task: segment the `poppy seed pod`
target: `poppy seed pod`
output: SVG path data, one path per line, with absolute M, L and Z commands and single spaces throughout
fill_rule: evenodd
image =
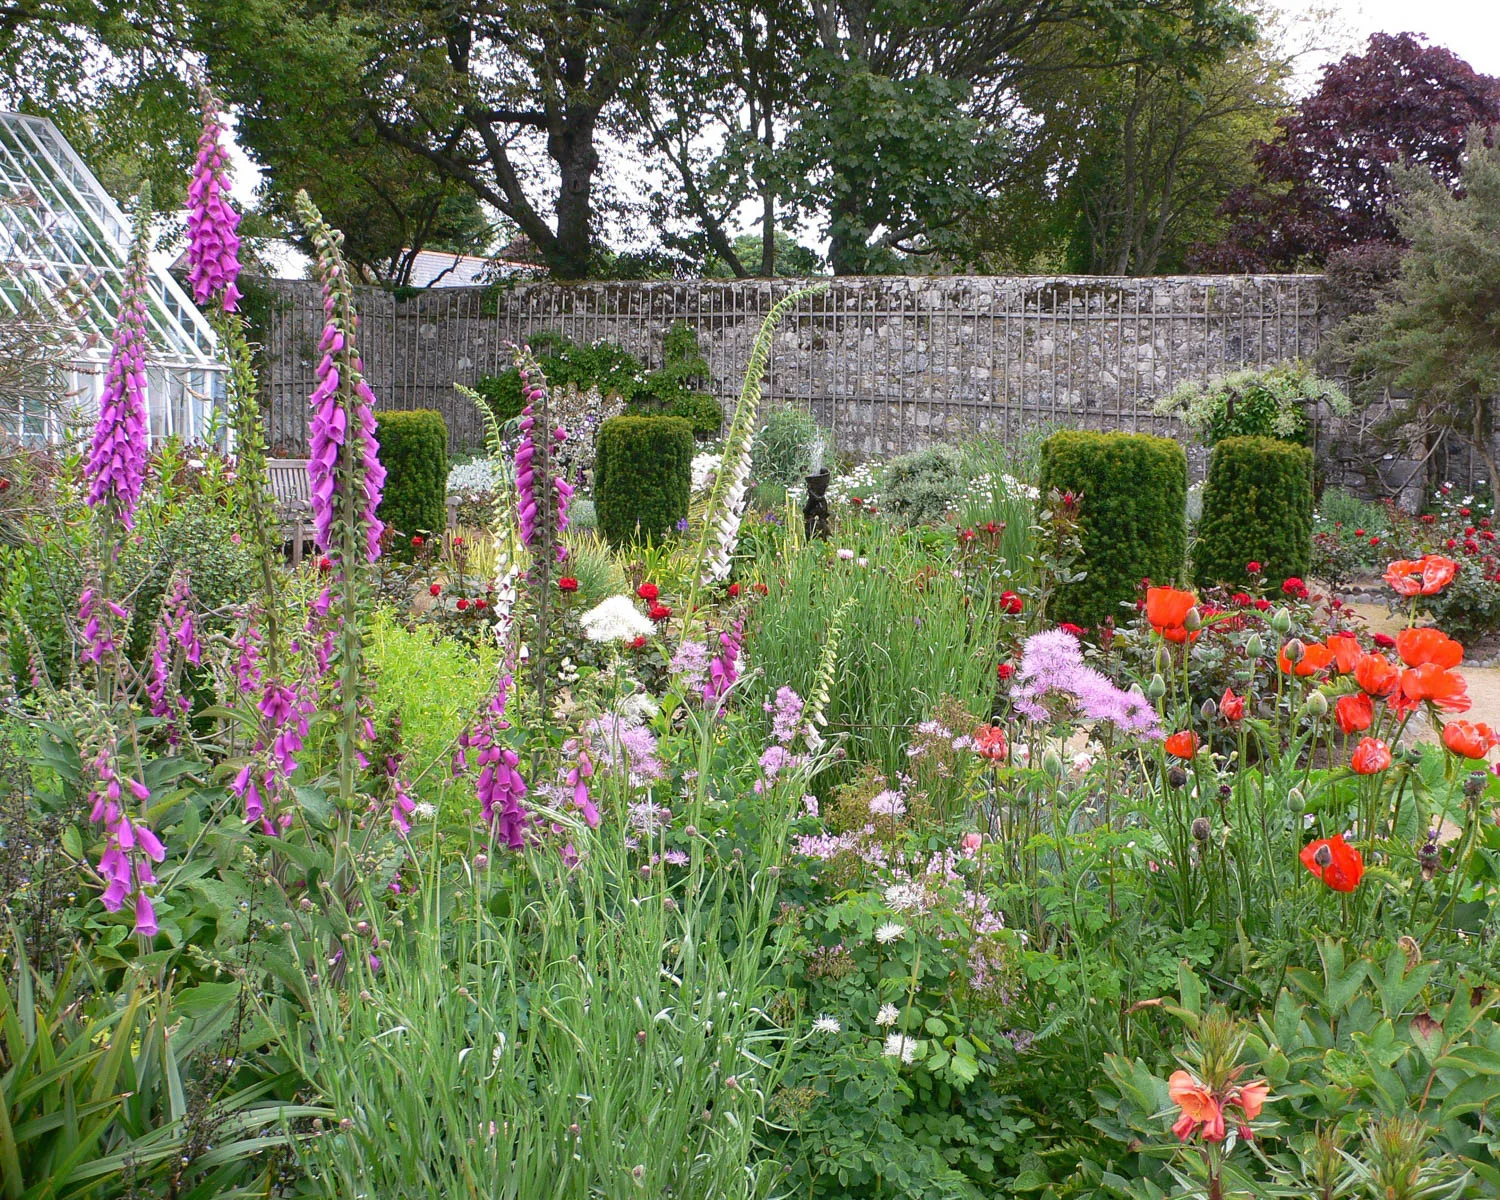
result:
M 1187 783 L 1188 777 L 1186 772 L 1180 767 L 1174 765 L 1168 769 L 1167 778 L 1169 785 L 1175 788 L 1181 788 Z
M 1258 658 L 1262 656 L 1264 652 L 1264 647 L 1262 639 L 1258 633 L 1251 633 L 1246 642 L 1245 647 L 1246 654 L 1250 657 L 1254 658 Z
M 1308 697 L 1304 707 L 1309 716 L 1320 718 L 1327 715 L 1328 707 L 1326 696 L 1320 691 L 1315 691 Z
M 1189 633 L 1195 633 L 1200 631 L 1202 627 L 1202 616 L 1196 605 L 1189 610 L 1184 619 L 1183 624 L 1183 628 Z
M 1272 628 L 1279 633 L 1285 634 L 1291 629 L 1291 616 L 1286 608 L 1282 607 L 1275 612 L 1269 622 Z
M 1488 772 L 1481 770 L 1477 770 L 1469 773 L 1464 782 L 1464 793 L 1466 797 L 1472 799 L 1480 795 L 1485 789 L 1488 779 Z
M 1146 691 L 1147 696 L 1152 700 L 1159 700 L 1166 694 L 1167 686 L 1161 674 L 1157 672 L 1149 682 Z

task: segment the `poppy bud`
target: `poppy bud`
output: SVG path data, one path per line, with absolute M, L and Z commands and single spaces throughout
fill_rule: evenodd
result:
M 1154 700 L 1159 700 L 1166 694 L 1167 686 L 1161 674 L 1158 672 L 1152 676 L 1146 690 L 1147 697 Z
M 1189 609 L 1183 620 L 1183 628 L 1189 633 L 1196 633 L 1202 629 L 1202 616 L 1196 605 Z
M 1315 718 L 1320 718 L 1327 715 L 1328 705 L 1325 695 L 1320 691 L 1314 691 L 1308 698 L 1303 710 L 1309 715 Z
M 1155 656 L 1155 670 L 1159 673 L 1165 673 L 1171 670 L 1172 661 L 1170 652 L 1165 645 L 1158 647 Z
M 1217 715 L 1218 707 L 1214 700 L 1211 698 L 1204 701 L 1201 707 L 1201 714 L 1204 721 L 1209 722 L 1213 721 Z
M 1282 607 L 1275 612 L 1269 622 L 1272 628 L 1283 635 L 1291 629 L 1291 616 L 1286 608 Z
M 1045 771 L 1055 777 L 1061 775 L 1063 770 L 1062 759 L 1055 749 L 1048 748 L 1043 756 L 1042 764 Z
M 1287 662 L 1294 665 L 1304 658 L 1306 650 L 1305 644 L 1299 639 L 1293 638 L 1284 643 L 1283 652 Z
M 1206 843 L 1209 839 L 1211 832 L 1211 825 L 1208 817 L 1200 816 L 1193 820 L 1191 827 L 1191 832 L 1194 839 L 1201 843 Z
M 1186 772 L 1180 767 L 1174 765 L 1169 768 L 1167 776 L 1169 785 L 1175 788 L 1181 788 L 1186 784 L 1188 777 Z
M 1305 810 L 1305 799 L 1300 789 L 1292 787 L 1287 794 L 1287 805 L 1292 818 L 1300 817 Z
M 1251 633 L 1246 642 L 1245 648 L 1247 655 L 1253 658 L 1258 658 L 1262 656 L 1264 652 L 1264 648 L 1262 640 L 1258 633 Z

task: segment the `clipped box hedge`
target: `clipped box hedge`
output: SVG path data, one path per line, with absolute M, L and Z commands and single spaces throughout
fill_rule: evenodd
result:
M 610 544 L 619 545 L 634 541 L 659 542 L 687 516 L 691 484 L 691 463 L 694 452 L 693 426 L 680 417 L 649 417 L 625 415 L 605 421 L 598 431 L 595 467 L 594 496 L 599 527 Z
M 1053 596 L 1048 616 L 1092 628 L 1110 617 L 1122 621 L 1122 602 L 1134 601 L 1143 578 L 1158 583 L 1174 583 L 1181 573 L 1186 551 L 1187 462 L 1184 450 L 1176 440 L 1143 434 L 1069 431 L 1053 434 L 1042 446 L 1040 485 L 1043 505 L 1053 490 L 1079 496 L 1084 579 L 1061 586 Z
M 1246 564 L 1258 561 L 1267 584 L 1278 590 L 1287 577 L 1305 577 L 1311 560 L 1313 511 L 1313 453 L 1305 446 L 1266 437 L 1233 437 L 1220 440 L 1213 449 L 1193 557 L 1193 578 L 1200 588 L 1220 584 L 1240 589 L 1251 583 Z
M 388 410 L 376 412 L 379 458 L 388 473 L 378 516 L 393 532 L 392 552 L 402 558 L 410 558 L 412 550 L 410 539 L 415 535 L 441 534 L 446 526 L 446 492 L 448 473 L 448 434 L 443 416 L 435 410 Z

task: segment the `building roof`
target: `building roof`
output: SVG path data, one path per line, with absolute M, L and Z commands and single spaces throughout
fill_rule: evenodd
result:
M 52 123 L 44 118 L 0 111 L 0 317 L 42 316 L 65 332 L 74 366 L 71 390 L 83 405 L 98 399 L 119 310 L 132 234 L 132 224 Z M 159 259 L 152 260 L 147 291 L 148 391 L 154 434 L 200 435 L 215 394 L 222 390 L 223 365 L 217 360 L 214 330 Z
M 447 251 L 421 250 L 413 257 L 408 286 L 415 288 L 446 288 L 482 285 L 497 278 L 526 273 L 536 274 L 537 267 L 533 264 L 475 255 L 465 255 Z

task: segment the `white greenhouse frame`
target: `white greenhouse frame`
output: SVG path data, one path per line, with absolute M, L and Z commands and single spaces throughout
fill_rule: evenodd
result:
M 74 403 L 71 415 L 39 407 L 28 413 L 24 396 L 6 403 L 3 432 L 30 445 L 61 440 L 67 420 L 88 420 L 97 410 L 119 307 L 132 235 L 132 224 L 49 119 L 0 111 L 0 318 L 33 315 L 61 337 L 68 363 L 65 391 Z M 225 392 L 226 366 L 216 357 L 217 339 L 211 326 L 160 260 L 152 259 L 148 289 L 148 398 L 152 441 L 174 436 L 193 443 L 217 435 L 213 411 Z

